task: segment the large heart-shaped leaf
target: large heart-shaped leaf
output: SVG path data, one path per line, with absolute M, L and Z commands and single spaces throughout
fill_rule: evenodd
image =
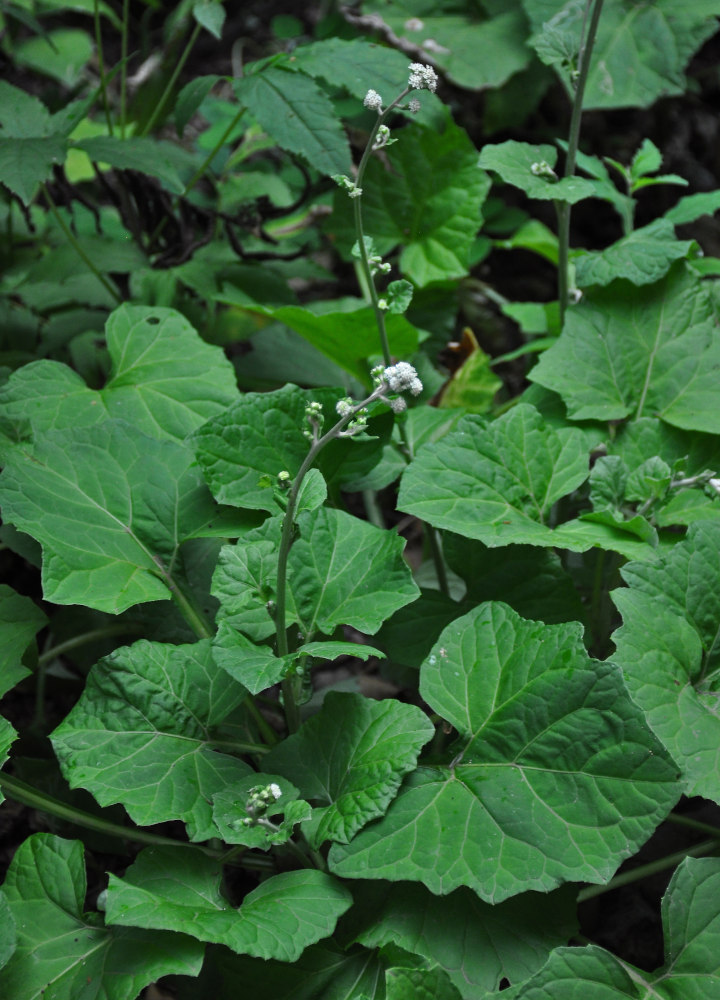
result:
M 151 436 L 181 440 L 211 417 L 227 408 L 237 397 L 234 370 L 219 348 L 204 343 L 183 315 L 170 309 L 123 305 L 112 313 L 106 324 L 106 341 L 112 364 L 109 380 L 101 390 L 91 390 L 73 370 L 58 362 L 41 360 L 22 367 L 9 378 L 0 395 L 0 403 L 7 418 L 14 422 L 29 420 L 35 433 L 53 429 L 95 425 L 110 416 L 127 421 L 140 431 Z
M 30 672 L 22 662 L 22 658 L 37 632 L 47 624 L 47 618 L 38 606 L 27 597 L 19 594 L 6 585 L 0 584 L 0 698 Z
M 0 993 L 9 1000 L 35 1000 L 43 996 L 59 1000 L 128 1000 L 163 975 L 175 974 L 197 976 L 201 968 L 204 948 L 194 938 L 182 933 L 147 933 L 136 928 L 104 927 L 98 914 L 85 914 L 83 908 L 87 887 L 82 844 L 78 841 L 69 841 L 47 834 L 34 834 L 19 847 L 10 866 L 3 890 L 17 929 L 17 948 L 7 964 L 0 972 Z
M 181 543 L 211 521 L 216 509 L 193 461 L 192 452 L 178 443 L 146 437 L 124 421 L 108 420 L 94 428 L 67 428 L 42 434 L 32 448 L 14 448 L 0 479 L 0 495 L 5 520 L 38 540 L 43 545 L 43 586 L 45 598 L 60 604 L 80 604 L 117 614 L 140 602 L 168 599 L 178 585 L 172 569 Z
M 624 688 L 619 670 L 612 662 L 591 662 L 585 651 L 579 624 L 549 626 L 523 620 L 507 606 L 488 602 L 446 627 L 422 668 L 420 691 L 427 703 L 459 731 L 454 757 L 448 764 L 422 767 L 410 775 L 384 817 L 359 833 L 349 845 L 334 844 L 330 853 L 331 869 L 347 877 L 422 881 L 434 893 L 446 893 L 464 884 L 492 903 L 528 889 L 547 891 L 565 880 L 604 881 L 650 834 L 680 795 L 677 773 Z
M 236 952 L 267 959 L 273 958 L 288 962 L 296 961 L 307 946 L 331 934 L 339 916 L 349 908 L 353 900 L 347 889 L 329 875 L 314 869 L 285 873 L 269 878 L 245 897 L 238 910 L 220 892 L 222 869 L 220 865 L 196 851 L 180 848 L 153 848 L 143 852 L 122 879 L 110 876 L 107 899 L 107 919 L 109 923 L 143 927 L 149 930 L 173 930 L 191 934 L 200 940 L 223 944 Z
M 138 824 L 153 824 L 175 819 L 185 821 L 191 839 L 203 840 L 218 835 L 212 819 L 211 796 L 252 773 L 250 767 L 238 759 L 214 750 L 211 730 L 240 703 L 246 692 L 225 672 L 215 666 L 209 639 L 183 647 L 143 641 L 117 650 L 93 667 L 79 702 L 52 735 L 54 747 L 70 786 L 87 788 L 102 806 L 120 802 Z
M 321 710 L 302 726 L 298 733 L 289 737 L 264 758 L 263 765 L 267 770 L 276 770 L 297 785 L 304 797 L 319 803 L 314 812 L 310 838 L 315 847 L 329 839 L 347 843 L 358 830 L 372 819 L 382 815 L 397 791 L 403 776 L 415 766 L 420 749 L 433 736 L 433 727 L 421 709 L 394 701 L 375 702 L 356 695 L 330 692 L 324 700 Z

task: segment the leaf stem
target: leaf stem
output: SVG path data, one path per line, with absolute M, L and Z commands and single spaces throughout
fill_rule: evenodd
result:
M 106 120 L 109 136 L 113 137 L 113 125 L 109 107 L 107 92 L 105 66 L 100 17 L 99 0 L 94 0 L 94 26 L 100 81 L 100 90 L 103 108 Z
M 40 654 L 38 658 L 38 666 L 45 666 L 56 658 L 72 650 L 94 641 L 113 636 L 131 634 L 142 634 L 143 630 L 138 626 L 127 623 L 119 623 L 87 631 L 62 642 Z
M 592 11 L 586 36 L 581 40 L 578 58 L 578 74 L 572 107 L 565 166 L 564 177 L 568 178 L 574 176 L 579 139 L 583 100 L 593 48 L 604 0 L 588 0 L 588 8 L 592 3 Z M 568 302 L 569 239 L 571 206 L 566 202 L 557 202 L 558 228 L 558 295 L 561 327 L 564 320 Z
M 673 867 L 680 863 L 687 857 L 702 856 L 720 848 L 720 836 L 666 856 L 617 875 L 604 885 L 593 885 L 580 890 L 577 897 L 579 903 L 648 877 Z
M 192 49 L 201 31 L 200 23 L 196 23 L 189 39 L 182 53 L 173 70 L 165 88 L 160 98 L 157 103 L 153 112 L 140 133 L 141 138 L 146 136 L 152 129 L 160 116 L 162 112 Z
M 69 805 L 3 772 L 0 772 L 0 788 L 7 796 L 15 801 L 78 826 L 131 842 L 159 846 L 178 846 L 179 841 L 153 834 L 137 828 L 129 828 L 98 817 Z M 218 857 L 220 853 L 194 844 L 186 846 L 192 846 L 214 857 Z
M 49 209 L 55 220 L 59 225 L 68 241 L 88 268 L 119 305 L 123 300 L 119 292 L 99 270 L 82 247 L 75 235 L 62 217 L 45 183 L 41 183 L 41 189 Z
M 212 638 L 214 630 L 191 593 L 185 590 L 165 566 L 160 556 L 154 555 L 152 560 L 158 568 L 161 578 L 172 594 L 172 598 L 178 607 L 188 625 L 199 639 Z

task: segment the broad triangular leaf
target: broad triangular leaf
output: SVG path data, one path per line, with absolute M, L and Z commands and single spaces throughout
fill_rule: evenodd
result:
M 595 195 L 595 189 L 590 181 L 577 177 L 559 179 L 553 170 L 557 160 L 557 150 L 554 146 L 546 145 L 535 146 L 527 143 L 509 140 L 496 145 L 485 145 L 480 155 L 479 165 L 498 174 L 504 181 L 522 189 L 529 197 L 542 200 L 550 200 L 572 204 Z
M 211 520 L 216 509 L 187 448 L 168 440 L 161 441 L 145 436 L 123 421 L 109 420 L 96 427 L 45 432 L 30 450 L 15 448 L 0 479 L 0 492 L 5 520 L 38 540 L 43 545 L 43 585 L 45 598 L 60 604 L 77 603 L 116 614 L 140 602 L 168 599 L 177 584 L 169 568 L 176 563 L 180 544 Z
M 315 847 L 327 839 L 347 843 L 359 829 L 372 819 L 382 815 L 397 791 L 403 776 L 415 766 L 420 749 L 433 736 L 433 727 L 421 709 L 391 700 L 376 702 L 356 695 L 330 692 L 324 700 L 321 710 L 304 724 L 298 733 L 289 737 L 264 758 L 263 765 L 267 770 L 276 770 L 297 785 L 303 796 L 318 803 L 313 818 L 311 841 Z
M 123 305 L 112 313 L 106 324 L 106 342 L 113 366 L 104 389 L 92 391 L 72 369 L 58 362 L 43 360 L 26 365 L 11 376 L 0 395 L 0 402 L 7 417 L 15 421 L 29 420 L 36 434 L 44 430 L 95 425 L 110 416 L 126 421 L 145 434 L 162 438 L 169 437 L 181 440 L 211 417 L 227 408 L 237 397 L 234 370 L 219 349 L 204 342 L 182 314 L 170 309 Z
M 414 514 L 434 525 L 494 546 L 510 543 L 527 543 L 548 546 L 570 544 L 558 540 L 548 522 L 552 504 L 582 484 L 589 473 L 587 447 L 582 432 L 569 427 L 556 431 L 546 425 L 538 412 L 528 404 L 520 404 L 491 424 L 473 415 L 463 419 L 456 429 L 437 442 L 424 447 L 403 475 L 398 502 L 399 509 Z
M 59 1000 L 126 1000 L 160 977 L 173 973 L 195 976 L 200 972 L 204 948 L 195 940 L 184 934 L 157 933 L 150 935 L 139 929 L 103 927 L 98 914 L 83 914 L 86 880 L 82 844 L 46 834 L 34 834 L 19 847 L 11 864 L 3 890 L 17 928 L 17 949 L 0 973 L 0 993 L 9 1000 L 37 1000 L 40 996 Z
M 142 641 L 117 650 L 93 667 L 79 702 L 53 734 L 52 742 L 70 786 L 87 788 L 102 806 L 121 802 L 135 822 L 145 825 L 178 819 L 186 823 L 191 839 L 204 840 L 217 834 L 212 819 L 211 796 L 250 774 L 250 768 L 239 759 L 214 750 L 211 731 L 241 702 L 245 690 L 214 664 L 209 639 L 183 647 Z
M 665 937 L 665 963 L 652 973 L 639 969 L 594 945 L 584 948 L 557 948 L 541 971 L 523 985 L 493 996 L 500 1000 L 601 1000 L 714 1000 L 720 993 L 720 863 L 717 859 L 700 859 L 686 858 L 674 873 L 662 902 L 662 918 Z
M 403 555 L 405 541 L 394 533 L 385 531 L 342 511 L 322 507 L 318 511 L 304 514 L 298 519 L 300 535 L 289 552 L 288 572 L 298 618 L 308 639 L 318 631 L 330 636 L 337 625 L 349 625 L 373 635 L 393 612 L 414 600 L 420 594 Z
M 333 845 L 330 854 L 331 869 L 348 877 L 421 880 L 434 893 L 446 893 L 464 884 L 492 903 L 529 889 L 546 891 L 570 879 L 602 882 L 643 843 L 680 795 L 676 771 L 625 691 L 618 667 L 588 659 L 579 624 L 548 626 L 522 619 L 506 605 L 488 602 L 446 627 L 422 668 L 420 691 L 427 703 L 460 732 L 454 757 L 448 764 L 422 767 L 408 777 L 384 818 L 360 832 L 348 846 Z
M 40 184 L 49 179 L 54 165 L 64 163 L 67 144 L 63 137 L 52 135 L 43 138 L 0 138 L 0 181 L 26 205 L 30 204 Z
M 111 876 L 108 888 L 107 919 L 109 923 L 143 927 L 152 930 L 173 930 L 191 934 L 201 940 L 225 945 L 235 952 L 265 959 L 273 958 L 288 962 L 296 961 L 306 947 L 332 934 L 338 918 L 353 902 L 350 894 L 335 878 L 314 869 L 280 874 L 268 879 L 245 897 L 238 910 L 220 892 L 222 870 L 220 865 L 197 851 L 181 848 L 161 848 L 144 851 L 122 879 Z
M 675 545 L 650 572 L 643 564 L 630 563 L 621 571 L 630 589 L 616 590 L 612 596 L 623 617 L 623 625 L 615 634 L 617 662 L 621 665 L 630 694 L 644 712 L 650 726 L 682 769 L 687 793 L 720 800 L 720 523 L 700 522 L 690 527 L 686 540 Z
M 608 289 L 599 290 L 568 312 L 563 332 L 556 344 L 543 354 L 530 374 L 531 379 L 561 394 L 572 419 L 619 420 L 626 417 L 658 416 L 672 425 L 690 430 L 720 433 L 720 408 L 717 404 L 718 367 L 720 363 L 720 335 L 717 331 L 708 289 L 680 263 L 659 283 L 639 288 L 625 281 L 615 281 Z

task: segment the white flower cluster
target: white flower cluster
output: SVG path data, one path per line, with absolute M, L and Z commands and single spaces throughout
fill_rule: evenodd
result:
M 373 89 L 369 89 L 363 101 L 364 107 L 374 110 L 381 114 L 383 104 L 381 96 L 378 92 Z
M 397 364 L 388 367 L 384 369 L 383 376 L 384 380 L 393 392 L 400 392 L 409 391 L 412 395 L 417 396 L 422 392 L 423 386 L 415 368 L 407 362 L 398 362 Z
M 427 89 L 432 92 L 436 92 L 438 80 L 436 72 L 432 67 L 418 63 L 411 63 L 409 66 L 410 74 L 408 84 L 410 88 L 418 90 Z

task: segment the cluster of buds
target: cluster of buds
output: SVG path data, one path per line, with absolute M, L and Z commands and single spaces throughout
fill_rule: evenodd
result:
M 378 127 L 372 148 L 375 151 L 388 146 L 397 141 L 397 140 L 390 137 L 391 136 L 390 129 L 384 124 Z
M 276 783 L 271 783 L 266 786 L 255 786 L 249 790 L 247 799 L 245 803 L 245 810 L 248 815 L 237 823 L 246 826 L 267 825 L 266 815 L 270 806 L 275 804 L 281 797 L 282 791 Z
M 331 177 L 338 185 L 340 187 L 347 191 L 349 197 L 354 199 L 360 197 L 362 194 L 362 188 L 358 187 L 356 183 L 349 177 L 345 175 L 336 174 Z
M 368 398 L 360 403 L 356 403 L 349 397 L 345 397 L 337 402 L 336 411 L 342 419 L 352 418 L 345 428 L 337 432 L 337 436 L 344 437 L 353 436 L 366 428 L 368 416 L 368 404 L 381 400 L 397 414 L 402 413 L 407 407 L 406 401 L 399 395 L 390 397 L 389 393 L 398 394 L 408 392 L 415 397 L 422 392 L 423 386 L 415 368 L 407 362 L 399 362 L 394 365 L 386 367 L 378 366 L 370 372 L 376 387 Z
M 367 425 L 368 415 L 368 409 L 364 404 L 356 405 L 350 397 L 344 397 L 336 403 L 336 411 L 342 420 L 350 416 L 352 418 L 343 430 L 338 431 L 338 437 L 352 437 L 364 431 Z
M 322 410 L 322 405 L 318 402 L 312 401 L 307 404 L 305 411 L 305 417 L 311 429 L 303 429 L 303 435 L 313 442 L 319 438 L 324 422 L 324 416 Z
M 542 161 L 535 162 L 530 166 L 531 173 L 535 176 L 545 178 L 552 181 L 557 181 L 558 177 L 553 168 L 544 160 Z

